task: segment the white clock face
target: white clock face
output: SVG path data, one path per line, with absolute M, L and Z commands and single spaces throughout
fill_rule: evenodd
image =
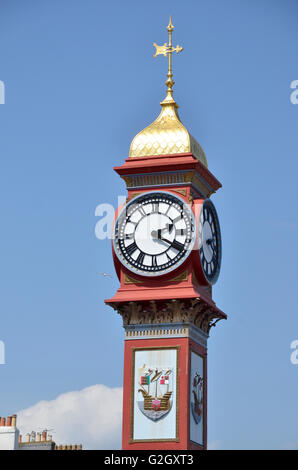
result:
M 162 191 L 158 192 L 149 192 L 135 198 L 124 207 L 116 221 L 114 231 L 114 250 L 120 261 L 131 271 L 141 275 L 150 276 L 156 276 L 168 273 L 175 269 L 183 263 L 189 255 L 193 246 L 195 238 L 195 224 L 192 211 L 182 199 L 170 193 Z
M 217 214 L 213 203 L 209 200 L 205 200 L 200 211 L 198 232 L 199 242 L 199 252 L 201 264 L 204 274 L 208 282 L 214 284 L 218 278 L 221 262 L 221 239 L 220 228 Z

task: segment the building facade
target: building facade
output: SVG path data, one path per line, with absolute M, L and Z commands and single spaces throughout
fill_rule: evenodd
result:
M 24 441 L 17 426 L 17 415 L 6 417 L 0 417 L 0 450 L 82 450 L 82 445 L 58 445 L 52 440 L 52 435 L 48 434 L 47 430 L 40 432 L 33 431 L 26 434 Z

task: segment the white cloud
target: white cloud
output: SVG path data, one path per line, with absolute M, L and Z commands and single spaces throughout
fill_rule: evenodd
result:
M 93 385 L 82 390 L 69 392 L 59 395 L 56 399 L 49 401 L 41 401 L 29 408 L 22 410 L 17 413 L 17 425 L 23 435 L 33 430 L 39 432 L 46 428 L 55 430 L 50 432 L 53 436 L 53 440 L 58 444 L 82 444 L 84 449 L 117 449 L 121 448 L 122 393 L 122 388 L 110 388 L 103 385 Z
M 222 441 L 218 440 L 215 440 L 208 443 L 208 450 L 218 450 L 222 449 L 223 444 Z

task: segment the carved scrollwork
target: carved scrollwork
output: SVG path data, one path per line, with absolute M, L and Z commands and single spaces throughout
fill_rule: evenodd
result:
M 221 319 L 226 317 L 214 307 L 209 305 L 200 298 L 194 299 L 173 299 L 169 301 L 162 301 L 152 300 L 148 302 L 136 302 L 132 301 L 127 303 L 110 304 L 122 317 L 124 326 L 131 325 L 149 324 L 176 323 L 192 323 L 208 334 L 210 329 L 214 325 Z

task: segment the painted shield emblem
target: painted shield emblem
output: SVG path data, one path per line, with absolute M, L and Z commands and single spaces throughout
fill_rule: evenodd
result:
M 203 409 L 203 378 L 196 372 L 194 375 L 192 383 L 192 387 L 191 408 L 192 414 L 196 424 L 199 424 L 202 419 Z
M 156 399 L 152 401 L 152 407 L 154 411 L 158 411 L 160 407 L 161 403 L 161 400 Z
M 145 364 L 139 371 L 138 390 L 138 398 L 137 402 L 140 410 L 147 418 L 155 422 L 163 418 L 171 411 L 172 405 L 172 398 L 173 390 L 172 386 L 173 380 L 173 368 L 163 368 L 156 366 L 147 367 Z

